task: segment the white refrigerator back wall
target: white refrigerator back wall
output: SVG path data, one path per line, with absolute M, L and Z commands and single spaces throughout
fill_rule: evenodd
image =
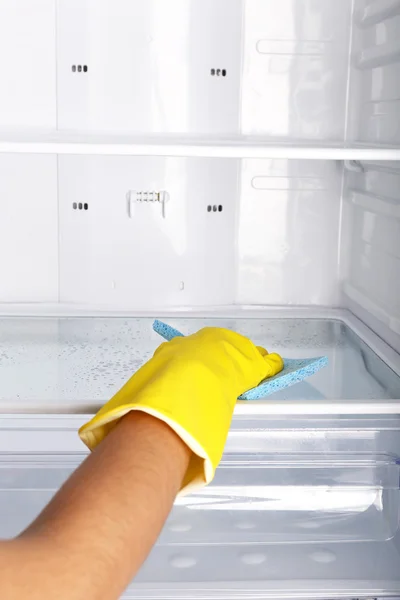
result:
M 58 92 L 59 96 L 58 123 L 60 129 L 71 129 L 149 133 L 180 133 L 217 134 L 237 132 L 239 116 L 239 89 L 241 62 L 241 26 L 242 0 L 111 0 L 58 0 Z
M 56 25 L 55 21 L 56 9 L 55 0 L 0 0 L 0 129 L 40 128 L 49 129 L 56 129 Z
M 237 200 L 238 163 L 234 160 L 122 157 L 73 157 L 63 156 L 59 158 L 60 216 L 60 301 L 64 302 L 130 308 L 213 305 L 233 303 L 235 286 L 235 216 Z
M 264 135 L 267 142 L 320 142 L 344 146 L 344 142 L 395 145 L 400 141 L 399 83 L 400 67 L 399 51 L 400 17 L 398 1 L 338 0 L 110 0 L 0 0 L 0 129 L 22 130 L 28 128 L 41 130 L 97 133 L 112 132 L 143 135 L 180 134 L 188 140 L 193 136 L 225 138 L 242 134 L 248 141 Z
M 315 3 L 308 0 L 245 0 L 244 5 L 244 59 L 242 89 L 242 129 L 244 133 L 291 139 L 339 140 L 344 138 L 346 93 L 349 51 L 351 6 L 351 1 L 319 0 Z
M 2 302 L 56 302 L 134 310 L 155 307 L 203 306 L 241 304 L 319 305 L 336 306 L 339 298 L 339 254 L 342 164 L 329 161 L 206 159 L 139 157 L 0 155 L 0 221 L 2 257 L 0 264 L 1 287 L 0 296 Z
M 238 236 L 238 285 L 237 300 L 239 304 L 296 305 L 315 305 L 336 306 L 339 300 L 338 277 L 338 246 L 340 226 L 340 204 L 342 165 L 333 161 L 318 161 L 273 159 L 269 160 L 242 160 L 240 204 Z
M 52 156 L 0 154 L 0 302 L 58 302 L 58 213 L 57 190 L 57 156 Z

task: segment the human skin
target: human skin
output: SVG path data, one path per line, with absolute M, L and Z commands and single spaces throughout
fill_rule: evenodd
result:
M 0 542 L 0 597 L 5 600 L 74 600 L 117 600 L 140 568 L 154 544 L 169 514 L 189 463 L 191 452 L 178 436 L 163 422 L 141 412 L 131 412 L 122 419 L 113 430 L 73 474 L 35 521 L 17 539 Z

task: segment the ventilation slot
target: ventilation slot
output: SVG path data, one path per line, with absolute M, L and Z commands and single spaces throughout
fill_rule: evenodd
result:
M 73 73 L 77 73 L 75 72 L 82 73 L 82 72 L 87 73 L 88 71 L 88 66 L 86 65 L 72 65 L 71 69 Z
M 222 212 L 223 210 L 223 205 L 208 205 L 207 208 L 207 212 L 209 213 L 214 212 L 214 213 L 218 212 Z
M 78 203 L 74 202 L 72 205 L 73 210 L 83 210 L 87 211 L 89 207 L 88 203 Z
M 211 76 L 221 77 L 226 77 L 227 75 L 227 70 L 218 68 L 219 69 L 212 68 L 210 72 Z

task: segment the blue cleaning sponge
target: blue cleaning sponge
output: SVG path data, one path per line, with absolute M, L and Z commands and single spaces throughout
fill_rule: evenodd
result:
M 240 396 L 238 400 L 256 400 L 261 399 L 283 389 L 293 385 L 311 376 L 328 364 L 328 359 L 325 355 L 324 357 L 294 359 L 284 358 L 284 369 L 278 374 L 261 382 L 258 386 L 247 391 Z M 156 319 L 153 324 L 153 329 L 166 340 L 169 341 L 175 337 L 183 337 L 182 333 L 168 325 Z

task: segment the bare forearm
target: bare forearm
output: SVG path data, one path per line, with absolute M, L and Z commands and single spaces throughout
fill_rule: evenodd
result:
M 129 413 L 74 474 L 40 516 L 18 540 L 0 544 L 0 595 L 15 600 L 26 598 L 45 600 L 56 597 L 60 600 L 116 600 L 140 567 L 157 538 L 168 515 L 180 486 L 189 461 L 189 450 L 168 426 L 142 413 Z

